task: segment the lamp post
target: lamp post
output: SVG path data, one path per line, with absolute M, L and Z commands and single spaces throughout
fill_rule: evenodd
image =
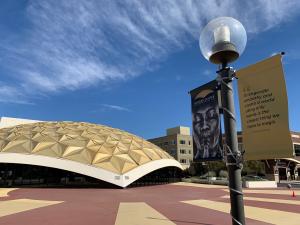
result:
M 206 25 L 201 33 L 199 41 L 200 48 L 203 55 L 206 59 L 212 63 L 220 65 L 219 71 L 217 71 L 219 80 L 221 84 L 221 99 L 224 118 L 225 138 L 226 153 L 227 157 L 226 163 L 229 175 L 229 183 L 231 207 L 232 224 L 237 225 L 244 225 L 245 221 L 243 197 L 242 189 L 241 172 L 242 167 L 241 154 L 238 148 L 235 114 L 232 83 L 234 76 L 234 70 L 228 66 L 228 63 L 235 61 L 242 53 L 246 47 L 247 37 L 246 32 L 242 24 L 237 20 L 230 17 L 220 17 L 211 21 Z

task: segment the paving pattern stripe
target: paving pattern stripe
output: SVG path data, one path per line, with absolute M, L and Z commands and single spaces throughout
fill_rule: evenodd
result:
M 127 203 L 121 202 L 119 206 L 118 212 L 116 220 L 115 225 L 175 225 L 175 223 L 174 223 L 168 219 L 163 215 L 144 202 L 133 202 Z
M 63 202 L 61 201 L 47 201 L 41 200 L 23 199 L 16 199 L 18 200 L 13 200 L 1 201 L 0 204 L 0 217 L 2 217 L 14 214 L 31 210 L 39 208 L 53 205 L 58 204 Z
M 270 223 L 276 225 L 299 225 L 300 217 L 300 215 L 296 213 L 287 212 L 278 210 L 267 209 L 258 207 L 246 206 L 245 207 L 245 214 L 246 218 L 247 218 L 263 222 Z M 210 209 L 226 213 L 230 213 L 230 204 L 228 203 L 214 201 L 206 200 L 192 200 L 190 201 L 181 201 L 184 203 L 193 205 Z
M 275 199 L 265 198 L 249 197 L 243 197 L 244 200 L 256 201 L 263 202 L 277 203 L 282 204 L 299 205 L 300 205 L 300 201 L 294 200 Z M 231 197 L 228 195 L 223 196 L 221 197 L 224 198 L 228 199 Z
M 275 189 L 271 190 L 247 190 L 243 189 L 243 193 L 256 194 L 263 194 L 280 195 L 287 195 L 291 196 L 293 191 L 294 190 L 279 190 Z M 299 190 L 295 191 L 294 189 L 295 196 L 300 195 L 300 191 Z M 227 189 L 222 189 L 223 191 L 228 192 L 230 191 Z
M 9 196 L 8 193 L 17 189 L 18 188 L 0 188 L 0 197 L 8 197 Z
M 180 182 L 176 182 L 178 183 L 173 183 L 169 185 L 185 186 L 195 187 L 206 188 L 210 188 L 217 189 L 224 188 L 227 186 L 216 185 L 202 184 L 196 183 Z

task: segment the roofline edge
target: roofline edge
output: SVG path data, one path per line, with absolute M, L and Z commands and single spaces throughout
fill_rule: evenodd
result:
M 140 178 L 156 170 L 167 167 L 173 166 L 183 170 L 183 169 L 180 163 L 174 159 L 161 159 L 148 162 L 133 169 L 123 174 L 117 174 L 101 168 L 86 164 L 74 161 L 64 159 L 60 158 L 56 158 L 40 155 L 27 154 L 17 153 L 12 153 L 0 152 L 0 163 L 11 163 L 31 165 L 41 166 L 59 169 L 69 171 L 88 176 L 114 184 L 120 187 L 124 188 Z

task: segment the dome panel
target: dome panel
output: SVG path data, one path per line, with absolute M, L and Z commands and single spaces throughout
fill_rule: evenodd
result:
M 114 150 L 116 145 L 111 144 L 107 143 L 104 143 L 100 148 L 98 151 L 99 152 L 105 153 L 113 155 Z
M 91 164 L 93 159 L 95 155 L 96 154 L 86 149 L 82 148 L 79 149 L 75 149 L 72 153 L 71 151 L 68 155 L 64 156 L 64 158 L 70 160 L 78 162 L 85 164 Z
M 94 140 L 89 140 L 86 146 L 89 150 L 96 152 L 98 152 L 104 142 L 101 143 L 101 142 Z
M 101 162 L 109 160 L 112 156 L 112 154 L 110 154 L 98 152 L 95 156 L 92 163 L 95 165 Z
M 107 170 L 119 175 L 119 168 L 117 168 L 116 169 L 115 164 L 112 163 L 111 160 L 107 160 L 100 163 L 94 164 L 93 165 L 103 169 L 106 170 Z
M 37 144 L 37 147 L 31 152 L 33 153 L 44 156 L 60 158 L 62 154 L 62 149 L 60 145 L 56 143 L 51 143 L 53 144 L 46 146 L 48 147 L 42 146 L 40 148 Z
M 3 145 L 2 151 L 5 152 L 23 153 L 30 153 L 30 143 L 28 139 L 26 140 L 16 140 L 9 142 L 4 146 Z
M 84 148 L 83 147 L 73 146 L 68 146 L 64 151 L 62 156 L 65 157 L 66 157 L 80 153 Z
M 43 142 L 37 143 L 32 149 L 33 154 L 35 152 L 37 152 L 50 149 L 50 147 L 51 147 L 57 143 L 53 141 L 51 142 Z
M 142 151 L 146 153 L 145 154 L 149 155 L 147 156 L 149 157 L 153 160 L 157 160 L 162 158 L 156 153 L 157 152 L 153 149 L 147 148 L 143 148 Z
M 130 157 L 136 162 L 140 165 L 141 165 L 150 161 L 152 160 L 141 150 L 131 150 L 129 153 Z

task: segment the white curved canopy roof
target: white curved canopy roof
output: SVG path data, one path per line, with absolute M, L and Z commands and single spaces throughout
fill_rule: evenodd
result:
M 172 166 L 182 169 L 182 166 L 167 153 L 155 145 L 141 138 L 121 130 L 105 126 L 87 123 L 73 122 L 37 122 L 39 123 L 24 124 L 0 129 L 0 163 L 15 163 L 44 166 L 66 170 L 93 177 L 122 187 L 126 187 L 131 183 L 143 176 L 155 170 L 166 167 Z

